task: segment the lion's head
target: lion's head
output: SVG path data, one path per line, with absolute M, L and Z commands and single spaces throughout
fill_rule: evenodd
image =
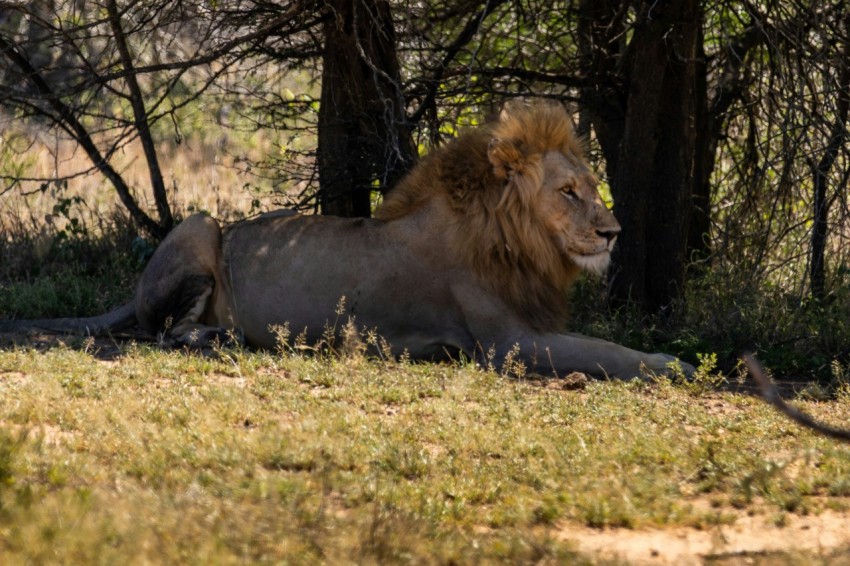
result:
M 515 309 L 538 329 L 560 331 L 566 317 L 566 291 L 582 269 L 601 273 L 607 266 L 620 226 L 599 196 L 596 180 L 585 160 L 582 145 L 574 133 L 569 116 L 560 104 L 538 102 L 533 104 L 507 107 L 496 122 L 467 133 L 426 157 L 388 197 L 376 214 L 379 218 L 392 219 L 409 214 L 434 198 L 443 198 L 448 206 L 449 240 L 455 251 L 473 267 L 481 279 L 501 294 Z

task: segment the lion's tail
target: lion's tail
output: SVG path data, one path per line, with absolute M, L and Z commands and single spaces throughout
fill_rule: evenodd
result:
M 12 320 L 0 321 L 0 332 L 45 332 L 95 336 L 129 329 L 137 323 L 134 302 L 129 302 L 105 314 L 91 317 L 77 318 L 33 319 Z

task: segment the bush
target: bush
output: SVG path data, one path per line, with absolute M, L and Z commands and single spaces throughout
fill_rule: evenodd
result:
M 150 246 L 145 246 L 126 216 L 116 213 L 110 217 L 97 219 L 97 224 L 69 223 L 62 230 L 48 224 L 37 231 L 30 230 L 21 223 L 4 229 L 0 234 L 0 318 L 28 318 L 70 316 L 85 316 L 100 313 L 126 300 L 132 293 L 137 275 L 148 258 Z
M 696 365 L 701 354 L 716 354 L 718 368 L 727 373 L 734 372 L 740 355 L 749 351 L 757 353 L 765 365 L 777 375 L 790 379 L 816 380 L 829 386 L 838 385 L 833 368 L 847 366 L 850 361 L 850 316 L 850 283 L 840 286 L 825 302 L 804 299 L 768 282 L 744 281 L 742 276 L 717 270 L 704 272 L 691 277 L 680 302 L 659 315 L 646 316 L 633 306 L 606 308 L 604 280 L 584 279 L 575 289 L 571 330 L 610 340 L 644 351 L 664 351 L 678 356 Z

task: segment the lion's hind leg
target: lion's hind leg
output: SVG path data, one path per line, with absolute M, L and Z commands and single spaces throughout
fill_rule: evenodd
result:
M 137 317 L 140 323 L 147 331 L 158 335 L 163 343 L 200 348 L 233 342 L 241 342 L 241 336 L 232 329 L 216 325 L 211 306 L 220 283 L 216 280 L 221 254 L 221 231 L 214 219 L 204 215 L 196 215 L 187 219 L 173 230 L 156 251 L 140 279 L 135 298 Z
M 185 311 L 184 315 L 177 321 L 165 321 L 159 340 L 172 346 L 185 346 L 191 348 L 203 348 L 227 345 L 244 345 L 244 337 L 237 329 L 218 326 L 211 326 L 200 322 L 204 317 L 214 290 L 214 280 L 207 278 L 197 278 L 202 281 L 194 280 L 184 281 L 184 286 L 193 289 L 193 283 L 207 284 L 203 287 L 194 287 L 194 292 L 185 293 L 191 297 L 195 297 L 194 303 L 186 309 L 186 305 L 181 308 L 175 309 L 175 312 Z

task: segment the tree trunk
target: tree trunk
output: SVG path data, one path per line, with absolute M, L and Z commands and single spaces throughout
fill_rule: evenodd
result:
M 659 134 L 652 175 L 648 182 L 646 224 L 642 227 L 648 254 L 644 279 L 647 291 L 644 303 L 650 312 L 657 312 L 679 297 L 684 286 L 689 226 L 693 211 L 694 164 L 696 136 L 695 120 L 696 110 L 696 49 L 698 34 L 698 0 L 684 0 L 662 25 L 650 33 L 651 40 L 666 47 L 666 61 L 656 121 Z M 615 290 L 621 300 L 628 297 L 628 283 Z M 641 174 L 637 170 L 622 174 Z
M 692 212 L 687 243 L 687 261 L 701 264 L 709 258 L 711 250 L 710 244 L 711 214 L 711 176 L 714 169 L 716 150 L 720 132 L 714 130 L 720 127 L 721 119 L 709 111 L 707 66 L 702 30 L 699 30 L 699 38 L 697 42 L 698 57 L 696 63 L 695 82 L 695 129 L 694 176 L 692 196 Z
M 614 266 L 611 272 L 611 297 L 617 303 L 634 303 L 651 313 L 660 311 L 679 296 L 684 281 L 689 223 L 693 206 L 696 100 L 696 48 L 699 36 L 700 9 L 698 0 L 676 0 L 666 3 L 640 2 L 631 40 L 621 51 L 617 75 L 603 76 L 603 85 L 595 88 L 605 96 L 595 99 L 595 107 L 590 110 L 592 122 L 607 162 L 616 213 L 623 228 L 614 256 Z M 620 3 L 614 2 L 607 6 L 611 23 L 622 13 Z M 585 0 L 586 14 L 593 14 L 595 1 Z M 616 38 L 616 26 L 604 25 L 605 32 Z
M 819 299 L 826 297 L 826 267 L 825 256 L 828 232 L 829 201 L 827 191 L 828 175 L 834 164 L 840 149 L 847 139 L 847 122 L 850 111 L 850 59 L 850 38 L 845 34 L 843 55 L 836 63 L 839 69 L 839 84 L 834 121 L 831 128 L 830 137 L 821 159 L 812 168 L 814 184 L 813 215 L 813 223 L 811 241 L 810 279 L 812 296 Z M 850 34 L 850 12 L 844 18 L 845 33 Z
M 698 55 L 696 63 L 696 144 L 694 170 L 693 211 L 688 240 L 688 261 L 699 261 L 707 259 L 711 252 L 709 237 L 711 225 L 711 177 L 714 170 L 718 145 L 728 121 L 727 115 L 732 104 L 742 97 L 742 76 L 749 53 L 766 39 L 761 25 L 750 23 L 738 36 L 733 38 L 725 49 L 725 56 L 722 68 L 712 71 L 720 76 L 715 79 L 714 92 L 709 97 L 707 56 L 704 51 L 704 39 L 701 32 L 697 44 Z
M 835 145 L 831 143 L 822 159 L 818 162 L 813 171 L 814 182 L 813 221 L 811 241 L 811 252 L 810 275 L 811 293 L 814 298 L 821 299 L 826 298 L 826 247 L 829 230 L 828 219 L 830 207 L 827 191 L 828 174 L 834 163 L 838 150 L 838 141 Z M 833 134 L 832 140 L 846 137 L 846 134 Z
M 331 16 L 325 24 L 325 50 L 323 56 L 322 86 L 318 130 L 318 160 L 320 184 L 319 200 L 322 214 L 369 217 L 371 213 L 371 195 L 373 190 L 385 192 L 391 189 L 416 161 L 417 153 L 406 118 L 390 6 L 385 0 L 328 0 Z
M 582 88 L 580 93 L 581 129 L 586 130 L 585 123 L 589 122 L 592 126 L 605 159 L 607 177 L 611 180 L 615 177 L 620 143 L 623 137 L 625 125 L 626 95 L 620 87 L 622 80 L 619 76 L 620 55 L 625 46 L 624 33 L 619 33 L 623 26 L 619 0 L 581 0 L 578 24 L 581 74 L 592 79 L 589 86 Z

